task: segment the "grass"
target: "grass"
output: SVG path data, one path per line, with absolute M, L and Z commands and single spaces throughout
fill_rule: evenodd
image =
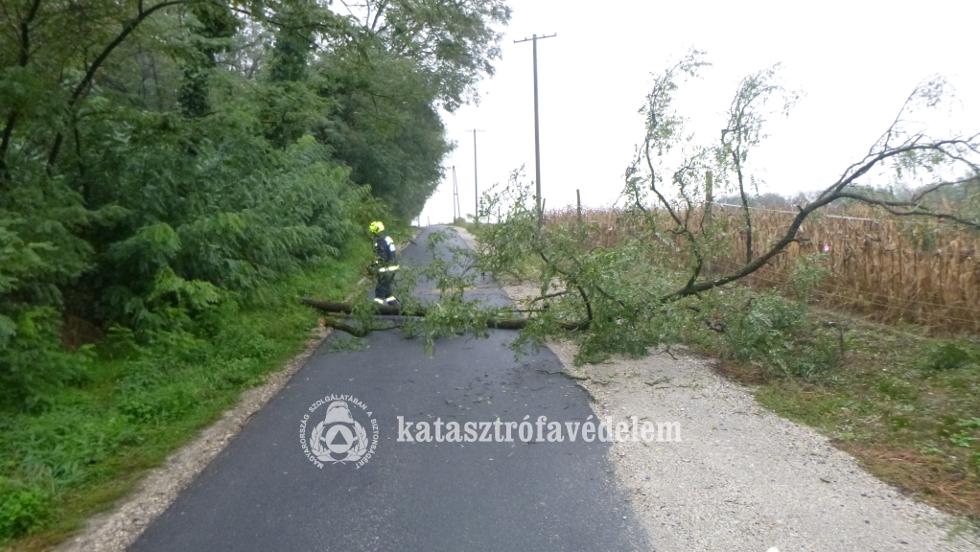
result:
M 295 298 L 307 294 L 340 299 L 350 292 L 371 254 L 366 243 L 350 247 L 339 259 L 309 268 L 264 290 L 262 303 L 241 308 L 229 302 L 202 319 L 193 333 L 167 334 L 146 346 L 111 337 L 97 347 L 98 353 L 83 383 L 59 390 L 48 402 L 49 408 L 33 413 L 0 412 L 0 546 L 16 550 L 48 549 L 79 528 L 85 519 L 107 508 L 134 488 L 147 469 L 160 465 L 165 458 L 236 402 L 242 391 L 264 382 L 265 376 L 301 350 L 318 318 Z
M 720 368 L 726 375 L 754 385 L 759 403 L 790 419 L 813 427 L 830 437 L 838 447 L 852 454 L 873 474 L 921 500 L 952 513 L 965 516 L 976 525 L 980 519 L 980 344 L 967 339 L 939 339 L 926 336 L 924 329 L 914 333 L 853 318 L 846 322 L 846 353 L 838 366 L 805 378 L 775 377 L 761 365 L 724 361 Z M 812 313 L 824 317 L 827 313 Z

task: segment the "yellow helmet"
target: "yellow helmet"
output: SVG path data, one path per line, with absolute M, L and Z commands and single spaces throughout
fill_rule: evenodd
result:
M 369 224 L 369 229 L 372 234 L 378 234 L 384 231 L 384 224 L 380 221 L 374 221 Z

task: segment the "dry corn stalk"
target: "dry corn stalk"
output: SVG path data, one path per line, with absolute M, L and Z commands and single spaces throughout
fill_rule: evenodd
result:
M 952 223 L 929 219 L 917 220 L 887 216 L 864 206 L 856 206 L 847 210 L 807 220 L 800 230 L 797 241 L 776 257 L 764 268 L 748 277 L 749 283 L 758 287 L 785 288 L 798 259 L 821 252 L 831 275 L 816 292 L 820 304 L 854 311 L 883 322 L 908 322 L 925 325 L 942 332 L 980 332 L 980 234 Z M 589 234 L 589 246 L 608 247 L 620 242 L 628 235 L 635 235 L 637 222 L 616 209 L 583 210 L 583 221 Z M 785 229 L 792 213 L 760 210 L 753 213 L 755 239 L 758 244 L 772 243 Z M 723 228 L 727 217 L 732 221 L 724 238 L 733 252 L 742 249 L 736 209 L 716 209 L 714 215 Z M 577 223 L 575 210 L 548 213 L 549 224 L 573 224 Z M 712 259 L 711 269 L 719 271 L 732 267 L 722 259 Z

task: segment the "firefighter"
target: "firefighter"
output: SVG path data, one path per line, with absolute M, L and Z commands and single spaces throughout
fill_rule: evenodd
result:
M 384 231 L 384 224 L 380 221 L 374 221 L 369 224 L 369 229 L 374 239 L 374 248 L 375 252 L 374 271 L 376 277 L 375 302 L 384 305 L 399 305 L 398 301 L 393 293 L 395 274 L 399 268 L 397 263 L 395 242 Z

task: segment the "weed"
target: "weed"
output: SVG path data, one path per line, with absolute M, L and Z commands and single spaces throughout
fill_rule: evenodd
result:
M 969 367 L 980 368 L 980 346 L 971 344 L 964 341 L 948 340 L 942 340 L 928 346 L 921 354 L 919 360 L 919 368 L 927 372 L 936 372 L 962 369 Z

